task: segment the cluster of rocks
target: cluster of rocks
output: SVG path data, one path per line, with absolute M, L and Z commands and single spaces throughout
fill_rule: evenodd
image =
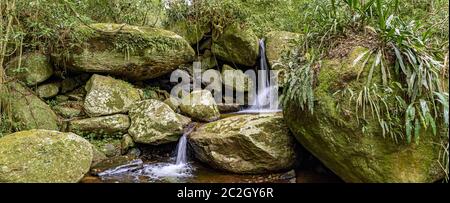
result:
M 295 163 L 294 142 L 281 115 L 265 116 L 251 115 L 239 116 L 221 119 L 221 113 L 239 111 L 239 106 L 217 104 L 210 91 L 204 90 L 196 90 L 179 100 L 170 98 L 169 93 L 157 85 L 149 86 L 147 81 L 161 83 L 165 75 L 180 67 L 189 67 L 196 58 L 201 61 L 203 70 L 218 68 L 223 70 L 237 70 L 236 74 L 243 74 L 243 70 L 255 65 L 258 55 L 258 38 L 253 32 L 233 25 L 217 40 L 196 54 L 191 45 L 193 39 L 186 38 L 167 30 L 126 25 L 106 24 L 98 23 L 89 26 L 104 32 L 93 32 L 87 27 L 79 27 L 86 35 L 86 41 L 67 55 L 53 53 L 46 55 L 39 53 L 29 53 L 11 60 L 7 65 L 7 75 L 14 80 L 1 88 L 8 95 L 0 98 L 3 102 L 11 104 L 11 114 L 15 132 L 0 138 L 0 163 L 0 180 L 7 182 L 76 182 L 97 163 L 111 156 L 134 153 L 139 145 L 150 145 L 154 146 L 177 142 L 190 122 L 210 123 L 202 125 L 188 138 L 198 159 L 218 169 L 239 173 L 261 173 L 291 169 Z M 114 46 L 121 43 L 130 43 L 135 48 L 126 56 Z M 252 84 L 249 80 L 244 87 L 233 87 L 235 91 L 247 91 Z M 105 140 L 99 147 L 95 140 Z M 60 70 L 62 66 L 67 73 L 61 75 Z M 112 144 L 107 140 L 120 140 Z M 115 31 L 116 35 L 104 34 Z M 201 36 L 196 42 L 204 41 Z M 238 64 L 232 68 L 229 64 Z M 54 172 L 46 173 L 49 169 Z

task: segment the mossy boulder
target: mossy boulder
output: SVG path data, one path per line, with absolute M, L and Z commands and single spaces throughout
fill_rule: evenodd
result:
M 73 132 L 80 135 L 86 135 L 93 134 L 106 137 L 108 136 L 113 137 L 125 134 L 130 126 L 130 120 L 128 116 L 123 114 L 117 114 L 115 115 L 105 116 L 99 117 L 89 118 L 77 120 L 73 120 L 69 122 L 69 126 L 68 131 Z
M 2 103 L 10 105 L 11 114 L 13 119 L 13 126 L 16 131 L 26 130 L 33 129 L 37 129 L 58 130 L 58 120 L 57 116 L 47 104 L 38 97 L 34 95 L 32 91 L 25 86 L 18 82 L 11 82 L 4 86 L 0 86 L 0 99 Z M 5 88 L 9 89 L 7 92 Z
M 133 139 L 130 135 L 126 134 L 122 137 L 121 142 L 121 154 L 123 155 L 125 154 L 136 145 L 133 140 Z
M 222 68 L 222 81 L 225 87 L 228 88 L 232 89 L 239 92 L 248 92 L 248 91 L 253 89 L 254 87 L 252 78 L 250 77 L 241 70 L 234 69 L 230 66 L 225 64 Z M 237 84 L 238 82 L 239 80 L 239 84 Z
M 268 114 L 264 115 L 242 115 L 230 117 L 206 124 L 198 128 L 188 137 L 190 145 L 194 151 L 195 157 L 213 167 L 217 169 L 229 171 L 235 173 L 262 173 L 271 172 L 289 169 L 293 167 L 296 158 L 294 149 L 295 143 L 295 139 L 291 136 L 288 128 L 284 123 L 282 115 L 275 115 Z
M 117 147 L 113 144 L 111 143 L 107 143 L 103 145 L 100 149 L 100 151 L 104 154 L 105 154 L 106 157 L 113 157 L 119 154 L 120 153 L 120 149 L 116 148 Z
M 82 116 L 84 115 L 83 104 L 83 102 L 81 101 L 64 101 L 52 107 L 55 113 L 64 118 L 72 118 Z
M 53 69 L 46 56 L 42 54 L 38 53 L 32 53 L 30 54 L 26 54 L 21 57 L 17 57 L 11 60 L 8 64 L 6 68 L 6 74 L 11 77 L 15 77 L 24 82 L 29 86 L 33 86 L 42 82 L 43 82 L 52 76 L 53 72 Z
M 99 163 L 105 160 L 106 159 L 107 159 L 106 155 L 100 151 L 93 145 L 92 146 L 93 154 L 93 158 L 91 164 L 91 168 L 96 166 Z
M 365 86 L 370 67 L 361 72 L 361 63 L 354 64 L 356 59 L 369 49 L 357 46 L 344 58 L 325 59 L 316 78 L 317 85 L 314 89 L 315 101 L 313 114 L 304 110 L 296 100 L 289 99 L 283 109 L 285 120 L 299 142 L 325 165 L 346 182 L 434 182 L 444 177 L 439 164 L 438 159 L 441 148 L 439 144 L 447 136 L 443 135 L 432 136 L 428 132 L 421 135 L 419 144 L 414 143 L 408 144 L 402 139 L 397 143 L 388 136 L 384 137 L 377 119 L 370 116 L 370 108 L 366 109 L 366 118 L 360 118 L 359 124 L 355 116 L 355 104 L 350 100 L 351 94 L 335 94 L 350 87 L 356 95 Z M 381 85 L 382 78 L 380 68 L 374 68 L 372 82 Z M 395 98 L 388 98 L 387 103 L 393 102 Z
M 267 33 L 265 41 L 266 49 L 266 56 L 269 64 L 272 70 L 276 70 L 279 71 L 278 76 L 278 80 L 279 86 L 283 86 L 286 82 L 286 75 L 289 68 L 287 63 L 287 59 L 295 52 L 296 47 L 298 47 L 301 39 L 301 34 L 283 31 L 274 31 Z
M 166 143 L 175 142 L 181 137 L 184 128 L 190 121 L 190 119 L 176 113 L 165 103 L 154 99 L 145 100 L 135 103 L 129 111 L 129 115 L 131 120 L 131 124 L 128 130 L 129 135 L 133 138 L 134 142 L 146 144 L 157 145 Z
M 218 109 L 217 105 L 210 91 L 206 90 L 198 90 L 191 92 L 188 96 L 182 97 L 180 105 L 180 109 L 183 114 L 187 115 L 193 119 L 198 121 L 202 121 L 209 122 L 214 121 L 220 118 L 220 113 Z
M 256 63 L 259 52 L 259 45 L 258 38 L 251 29 L 242 28 L 239 24 L 233 24 L 226 28 L 224 32 L 217 39 L 213 41 L 212 48 L 212 53 L 216 56 L 223 60 L 231 63 L 235 63 L 247 66 L 252 66 Z
M 172 97 L 167 98 L 166 100 L 162 101 L 170 107 L 170 108 L 176 112 L 178 112 L 180 103 L 180 100 L 176 98 Z
M 60 87 L 60 83 L 54 82 L 56 83 L 51 83 L 43 84 L 37 87 L 36 92 L 37 95 L 41 98 L 46 99 L 51 98 L 55 96 L 59 93 Z
M 58 64 L 63 64 L 69 69 L 73 71 L 95 73 L 102 73 L 123 76 L 135 80 L 142 80 L 155 78 L 171 72 L 177 68 L 180 64 L 188 63 L 194 60 L 195 52 L 188 42 L 180 36 L 170 31 L 156 28 L 104 23 L 92 24 L 89 27 L 79 27 L 78 32 L 83 33 L 86 40 L 80 47 L 69 51 L 70 55 L 65 57 L 55 53 L 53 56 Z
M 94 74 L 87 83 L 85 88 L 87 92 L 84 103 L 84 107 L 87 114 L 92 117 L 97 116 L 108 115 L 120 113 L 126 113 L 129 109 L 132 104 L 142 99 L 139 91 L 130 84 L 126 82 L 121 80 L 115 79 L 111 77 Z
M 173 32 L 178 34 L 188 41 L 191 45 L 197 44 L 203 37 L 203 36 L 209 32 L 210 32 L 210 29 L 208 25 L 202 25 L 198 23 L 193 22 L 183 21 L 180 20 L 175 22 L 167 27 L 168 30 L 173 31 Z
M 89 170 L 93 157 L 93 147 L 88 141 L 77 135 L 72 133 L 64 133 L 56 131 L 42 130 L 30 130 L 13 133 L 0 138 L 0 182 L 27 183 L 74 183 L 79 181 Z

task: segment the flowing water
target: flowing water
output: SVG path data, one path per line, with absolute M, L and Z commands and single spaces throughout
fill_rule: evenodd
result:
M 178 181 L 175 179 L 181 179 L 190 177 L 192 174 L 192 166 L 188 163 L 187 148 L 187 137 L 193 130 L 195 124 L 190 124 L 186 129 L 179 141 L 176 148 L 176 157 L 171 158 L 166 162 L 160 162 L 144 164 L 142 160 L 138 159 L 133 161 L 128 164 L 120 166 L 110 169 L 98 174 L 101 177 L 105 177 L 107 178 L 119 176 L 126 174 L 128 174 L 134 177 L 146 176 L 152 179 L 156 180 L 169 181 Z
M 267 63 L 266 59 L 265 46 L 264 40 L 260 38 L 259 45 L 259 68 L 257 76 L 257 91 L 255 97 L 252 104 L 248 108 L 241 111 L 238 113 L 270 113 L 277 112 L 281 111 L 278 104 L 278 85 L 273 83 L 277 82 L 270 79 L 272 75 Z

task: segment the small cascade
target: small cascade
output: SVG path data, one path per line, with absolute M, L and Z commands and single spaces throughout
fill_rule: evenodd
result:
M 171 182 L 172 181 L 177 182 L 178 179 L 188 178 L 192 176 L 192 168 L 188 162 L 187 149 L 187 136 L 194 130 L 195 124 L 190 124 L 185 130 L 177 145 L 176 150 L 176 156 L 170 160 L 172 162 L 164 163 L 166 162 L 158 163 L 144 164 L 141 159 L 134 160 L 127 164 L 99 173 L 99 176 L 106 179 L 112 177 L 127 174 L 135 177 L 144 176 L 148 177 L 154 180 L 162 180 Z
M 264 39 L 260 39 L 259 44 L 259 52 L 260 57 L 259 64 L 259 69 L 257 73 L 257 90 L 256 97 L 253 102 L 248 109 L 239 112 L 242 113 L 267 113 L 276 112 L 280 111 L 278 104 L 278 96 L 277 98 L 278 90 L 278 84 L 271 84 L 270 75 L 271 77 L 270 71 L 266 59 L 265 46 Z
M 188 162 L 187 149 L 187 136 L 194 130 L 195 124 L 190 124 L 185 130 L 177 145 L 176 150 L 176 156 L 175 163 L 164 163 L 148 164 L 144 165 L 143 174 L 151 178 L 156 179 L 184 178 L 191 176 L 192 169 Z
M 192 126 L 188 126 L 187 130 L 180 139 L 177 145 L 176 151 L 177 153 L 176 159 L 176 163 L 177 165 L 182 164 L 186 164 L 187 162 L 187 135 L 188 135 L 193 131 L 194 127 Z

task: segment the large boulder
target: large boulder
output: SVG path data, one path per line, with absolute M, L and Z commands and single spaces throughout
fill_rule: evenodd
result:
M 286 82 L 286 74 L 289 69 L 288 64 L 288 59 L 291 55 L 295 53 L 296 49 L 299 45 L 300 40 L 302 34 L 283 31 L 272 31 L 267 34 L 265 39 L 266 49 L 266 56 L 269 64 L 272 70 L 276 70 L 279 71 L 278 76 L 278 80 L 279 86 L 283 86 Z
M 215 168 L 236 173 L 262 173 L 278 171 L 292 168 L 295 162 L 295 153 L 294 149 L 295 141 L 291 136 L 289 130 L 285 124 L 281 115 L 275 115 L 267 114 L 265 115 L 241 115 L 227 118 L 203 125 L 194 131 L 189 137 L 189 142 L 195 153 L 195 157 Z
M 57 116 L 47 104 L 38 97 L 30 90 L 25 86 L 18 82 L 11 82 L 4 86 L 0 86 L 0 97 L 1 103 L 9 105 L 11 112 L 13 120 L 13 126 L 16 131 L 33 129 L 37 129 L 58 130 L 58 120 Z
M 197 90 L 192 92 L 187 96 L 186 96 L 181 99 L 180 108 L 181 112 L 187 115 L 195 120 L 209 122 L 214 121 L 220 118 L 220 113 L 216 103 L 210 91 L 206 90 Z
M 93 157 L 93 146 L 86 140 L 72 133 L 64 133 L 56 131 L 42 130 L 31 130 L 14 133 L 0 138 L 0 182 L 44 183 L 74 183 L 79 181 L 89 170 Z
M 256 63 L 259 52 L 259 46 L 258 37 L 254 34 L 252 30 L 248 29 L 241 28 L 241 26 L 237 24 L 233 24 L 226 28 L 224 32 L 220 35 L 218 39 L 213 41 L 212 48 L 212 53 L 216 56 L 223 60 L 231 63 L 235 63 L 247 66 L 252 66 Z
M 193 49 L 186 40 L 173 32 L 156 28 L 104 23 L 92 24 L 88 27 L 82 27 L 78 30 L 84 34 L 86 39 L 80 48 L 72 50 L 69 58 L 57 54 L 53 54 L 55 61 L 66 66 L 71 70 L 76 71 L 95 73 L 102 73 L 122 76 L 136 80 L 142 80 L 155 78 L 171 72 L 181 64 L 187 63 L 194 60 L 195 53 Z
M 366 110 L 366 118 L 360 118 L 359 123 L 354 114 L 355 106 L 351 100 L 352 94 L 335 94 L 339 91 L 343 92 L 347 87 L 357 94 L 362 90 L 370 73 L 370 67 L 361 72 L 361 62 L 354 66 L 356 59 L 369 49 L 362 47 L 354 47 L 347 57 L 324 60 L 316 79 L 317 85 L 314 89 L 315 100 L 313 114 L 303 109 L 297 99 L 288 97 L 283 110 L 285 119 L 289 127 L 300 143 L 327 167 L 347 182 L 433 182 L 442 178 L 443 174 L 438 162 L 439 152 L 442 147 L 438 144 L 443 139 L 449 139 L 444 136 L 433 136 L 428 133 L 420 136 L 420 144 L 406 144 L 404 139 L 397 143 L 388 136 L 384 137 L 382 129 L 379 124 L 378 119 L 370 116 L 370 106 Z M 372 82 L 379 85 L 382 80 L 381 70 L 377 66 L 372 73 Z M 388 97 L 385 102 L 395 102 L 395 94 L 391 94 L 393 98 Z
M 80 135 L 88 135 L 92 133 L 96 135 L 115 137 L 125 134 L 130 125 L 130 120 L 128 116 L 123 114 L 118 114 L 114 115 L 99 117 L 89 118 L 77 120 L 73 120 L 69 122 L 68 131 L 73 132 Z
M 157 145 L 166 143 L 175 142 L 181 137 L 184 128 L 190 121 L 190 119 L 176 113 L 165 103 L 154 99 L 145 100 L 135 103 L 129 111 L 129 115 L 131 120 L 131 124 L 128 130 L 129 135 L 133 138 L 134 142 L 139 143 Z
M 129 109 L 132 104 L 140 100 L 141 100 L 141 95 L 139 90 L 135 88 L 130 84 L 124 81 L 105 76 L 94 74 L 87 83 L 85 88 L 87 92 L 84 103 L 84 107 L 86 112 L 89 116 L 98 116 L 115 114 L 120 113 L 126 113 Z
M 21 57 L 17 57 L 10 61 L 7 66 L 6 70 L 6 74 L 11 77 L 15 77 L 24 82 L 29 86 L 33 86 L 42 82 L 46 80 L 51 77 L 53 73 L 53 69 L 46 56 L 42 54 L 38 53 L 32 53 L 30 54 L 26 54 Z

